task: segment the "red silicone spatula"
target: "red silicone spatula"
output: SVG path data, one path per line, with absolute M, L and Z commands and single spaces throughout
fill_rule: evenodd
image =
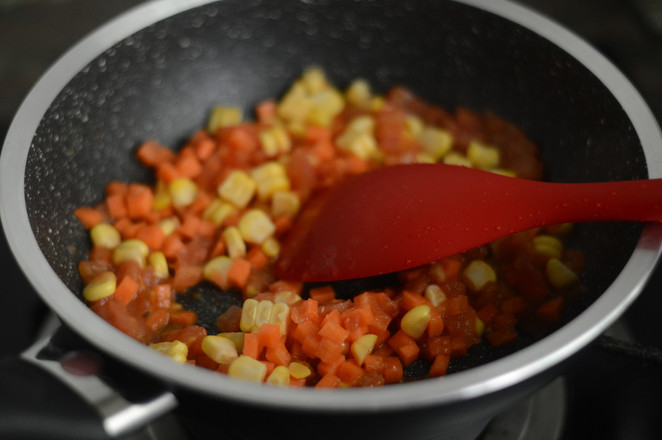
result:
M 417 266 L 482 245 L 506 235 L 536 227 L 567 222 L 604 221 L 662 221 L 662 179 L 596 183 L 545 183 L 513 178 L 463 167 L 438 164 L 417 164 L 385 167 L 351 178 L 307 206 L 300 216 L 283 246 L 275 268 L 276 275 L 285 279 L 308 281 L 331 281 L 379 275 Z

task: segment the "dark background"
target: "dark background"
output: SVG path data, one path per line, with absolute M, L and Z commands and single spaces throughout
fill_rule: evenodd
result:
M 0 140 L 2 140 L 19 105 L 39 76 L 68 48 L 100 24 L 141 2 L 137 0 L 0 0 Z M 547 15 L 584 38 L 610 59 L 626 74 L 642 94 L 658 119 L 662 122 L 662 0 L 527 0 L 519 2 Z M 661 438 L 662 392 L 646 393 L 657 386 L 662 390 L 662 371 L 645 363 L 627 361 L 598 351 L 598 358 L 570 374 L 571 417 L 565 439 L 593 438 L 650 440 Z M 0 295 L 2 302 L 0 309 L 0 356 L 19 353 L 33 340 L 46 310 L 21 273 L 8 250 L 4 236 L 0 236 Z M 662 270 L 658 270 L 641 297 L 629 310 L 623 319 L 637 342 L 662 349 L 662 330 L 658 312 L 662 309 Z M 630 384 L 618 389 L 616 395 L 597 395 L 602 381 Z

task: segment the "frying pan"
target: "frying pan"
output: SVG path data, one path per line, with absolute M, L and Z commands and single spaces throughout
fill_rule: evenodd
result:
M 356 437 L 473 439 L 494 415 L 537 390 L 559 374 L 573 356 L 612 324 L 636 298 L 654 267 L 662 249 L 662 226 L 621 223 L 579 225 L 569 244 L 586 252 L 588 267 L 582 278 L 588 289 L 569 312 L 563 326 L 539 341 L 523 340 L 517 346 L 501 351 L 479 346 L 446 377 L 371 389 L 354 389 L 325 392 L 308 389 L 282 389 L 241 382 L 206 370 L 170 362 L 114 329 L 89 310 L 81 300 L 82 283 L 75 268 L 89 249 L 88 236 L 72 215 L 74 207 L 99 203 L 106 183 L 112 180 L 151 182 L 149 174 L 132 158 L 138 144 L 149 137 L 176 148 L 203 124 L 210 109 L 217 104 L 239 105 L 247 112 L 264 97 L 278 97 L 306 66 L 320 65 L 340 88 L 359 76 L 368 80 L 378 93 L 402 83 L 427 100 L 449 109 L 465 106 L 479 112 L 491 111 L 519 126 L 540 148 L 547 180 L 575 182 L 662 177 L 662 136 L 648 108 L 629 82 L 605 58 L 567 30 L 521 6 L 501 0 L 415 1 L 367 1 L 157 0 L 138 7 L 103 26 L 66 53 L 43 76 L 24 101 L 10 127 L 0 159 L 0 212 L 5 234 L 18 263 L 38 293 L 64 324 L 53 336 L 39 341 L 19 359 L 4 360 L 2 390 L 6 403 L 0 414 L 12 414 L 13 422 L 2 421 L 14 438 L 99 438 L 123 434 L 177 407 L 189 430 L 234 438 L 352 438 Z M 216 314 L 239 299 L 231 294 L 207 291 L 203 285 L 200 299 L 189 303 L 209 326 Z M 352 281 L 341 286 L 348 295 L 384 279 Z M 77 403 L 75 414 L 65 414 L 56 400 L 94 402 L 93 408 Z M 74 392 L 40 374 L 45 370 L 67 383 Z M 68 422 L 60 425 L 49 417 L 55 412 Z M 39 407 L 39 399 L 48 395 L 47 408 Z M 71 375 L 72 359 L 79 368 Z

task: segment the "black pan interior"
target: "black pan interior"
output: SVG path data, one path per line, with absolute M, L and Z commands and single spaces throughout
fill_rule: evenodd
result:
M 225 0 L 193 9 L 156 23 L 122 40 L 91 61 L 85 69 L 75 75 L 50 106 L 38 127 L 29 154 L 24 184 L 29 217 L 37 241 L 53 269 L 76 296 L 83 288 L 75 267 L 89 250 L 88 236 L 72 214 L 75 207 L 100 203 L 105 185 L 112 180 L 152 182 L 151 177 L 133 157 L 138 143 L 151 138 L 175 148 L 205 123 L 209 109 L 218 104 L 240 105 L 249 116 L 252 106 L 264 98 L 281 96 L 288 84 L 310 65 L 320 65 L 341 89 L 357 76 L 369 80 L 377 92 L 384 92 L 391 86 L 402 83 L 429 101 L 451 110 L 461 105 L 480 112 L 489 110 L 516 124 L 540 147 L 547 180 L 573 182 L 644 178 L 648 175 L 640 142 L 625 112 L 609 91 L 583 64 L 531 31 L 497 16 L 455 2 L 415 1 L 293 1 Z M 619 223 L 581 225 L 571 240 L 588 255 L 584 282 L 590 289 L 572 314 L 579 312 L 609 286 L 630 256 L 641 230 L 640 225 Z M 214 297 L 205 293 L 192 307 L 221 309 L 239 300 L 234 296 Z

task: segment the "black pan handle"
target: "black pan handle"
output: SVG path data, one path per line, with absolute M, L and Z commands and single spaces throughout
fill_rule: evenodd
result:
M 0 360 L 0 438 L 54 440 L 90 440 L 115 438 L 135 431 L 175 408 L 177 404 L 176 397 L 154 380 L 124 366 L 118 365 L 83 342 L 65 327 L 61 326 L 54 332 L 38 340 L 19 357 L 10 357 Z M 130 391 L 121 390 L 122 383 Z

